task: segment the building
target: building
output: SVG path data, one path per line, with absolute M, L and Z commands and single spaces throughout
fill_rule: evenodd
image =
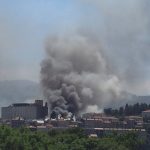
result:
M 142 117 L 145 118 L 150 118 L 150 110 L 144 110 L 146 111 L 142 111 Z
M 127 122 L 127 128 L 143 128 L 143 117 L 139 116 L 126 116 L 124 120 L 125 121 Z
M 90 119 L 101 119 L 99 118 L 106 116 L 102 113 L 86 113 L 82 115 L 82 118 L 87 119 L 85 118 Z
M 11 105 L 7 107 L 2 107 L 1 112 L 2 110 L 1 115 L 2 113 L 2 119 L 6 119 L 11 120 L 17 117 L 21 117 L 25 119 L 25 120 L 40 119 L 46 118 L 44 117 L 48 115 L 48 108 L 46 103 L 44 107 L 43 104 L 43 100 L 35 100 L 35 103 L 16 103 Z
M 25 125 L 25 120 L 23 118 L 19 117 L 16 118 L 11 120 L 11 127 L 16 128 L 20 127 L 24 127 Z
M 119 119 L 114 117 L 101 117 L 97 119 L 93 118 L 95 119 L 87 118 L 82 118 L 80 126 L 81 124 L 81 127 L 88 128 L 117 128 L 119 125 Z

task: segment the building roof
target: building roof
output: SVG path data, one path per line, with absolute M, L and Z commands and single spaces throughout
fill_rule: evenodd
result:
M 149 110 L 141 111 L 144 112 L 150 112 L 150 108 Z
M 131 119 L 142 119 L 142 117 L 140 116 L 127 116 L 124 118 Z

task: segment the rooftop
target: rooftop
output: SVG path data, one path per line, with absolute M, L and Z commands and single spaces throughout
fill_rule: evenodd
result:
M 144 112 L 150 112 L 150 110 L 144 110 L 146 111 L 141 111 Z

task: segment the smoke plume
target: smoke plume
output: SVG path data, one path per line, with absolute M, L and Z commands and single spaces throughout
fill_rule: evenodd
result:
M 99 43 L 99 41 L 92 41 L 90 37 L 79 34 L 75 35 L 63 37 L 59 36 L 54 38 L 54 37 L 49 39 L 46 45 L 47 58 L 42 62 L 41 67 L 42 83 L 44 90 L 44 94 L 48 100 L 50 106 L 50 110 L 56 113 L 65 114 L 69 112 L 76 114 L 80 112 L 85 110 L 88 106 L 92 105 L 96 105 L 100 108 L 108 104 L 121 98 L 121 88 L 120 83 L 118 77 L 110 72 L 109 65 L 107 62 L 107 58 L 105 58 L 104 51 L 102 47 Z
M 150 40 L 149 36 L 150 30 L 149 26 L 150 22 L 149 17 L 149 9 L 150 4 L 148 0 L 127 0 L 123 2 L 119 0 L 116 0 L 112 2 L 108 0 L 103 1 L 95 0 L 78 0 L 79 7 L 77 12 L 80 12 L 81 17 L 71 29 L 67 29 L 67 34 L 61 33 L 63 35 L 53 36 L 46 42 L 46 50 L 47 58 L 42 62 L 41 77 L 41 81 L 43 86 L 44 94 L 50 105 L 50 110 L 57 113 L 66 114 L 70 112 L 77 114 L 92 106 L 96 108 L 102 108 L 108 106 L 117 105 L 121 101 L 127 100 L 128 98 L 124 91 L 130 92 L 135 94 L 146 93 L 145 91 L 149 88 L 149 80 L 150 70 L 149 66 L 150 60 L 149 42 Z M 73 30 L 73 34 L 69 31 Z M 61 26 L 59 31 L 62 30 Z

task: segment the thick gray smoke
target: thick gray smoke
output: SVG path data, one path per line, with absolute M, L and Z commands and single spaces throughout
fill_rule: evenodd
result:
M 107 60 L 103 54 L 104 50 L 99 43 L 99 41 L 95 41 L 91 40 L 88 36 L 78 35 L 74 35 L 70 36 L 50 38 L 47 43 L 46 49 L 47 57 L 42 63 L 41 76 L 42 74 L 42 83 L 44 90 L 44 94 L 49 102 L 51 112 L 52 111 L 63 114 L 70 112 L 74 114 L 77 114 L 87 108 L 87 106 L 96 105 L 100 108 L 113 102 L 114 101 L 121 99 L 121 88 L 118 77 L 110 72 L 109 64 L 107 64 Z
M 149 94 L 150 84 L 149 80 L 150 72 L 149 70 L 150 56 L 149 46 L 150 40 L 149 36 L 150 32 L 150 0 L 128 0 L 124 1 L 116 0 L 113 1 L 109 0 L 79 0 L 79 1 L 87 4 L 87 7 L 94 8 L 88 15 L 88 9 L 83 15 L 81 20 L 83 25 L 82 31 L 85 30 L 85 32 L 89 31 L 98 36 L 101 40 L 101 42 L 106 49 L 105 52 L 111 65 L 113 65 L 113 71 L 119 78 L 125 90 L 138 95 L 143 94 Z
M 43 62 L 41 71 L 44 94 L 49 101 L 51 110 L 60 113 L 64 113 L 71 112 L 77 114 L 84 110 L 89 106 L 96 106 L 99 108 L 106 106 L 118 105 L 122 101 L 129 98 L 123 91 L 127 91 L 138 95 L 149 92 L 149 80 L 150 70 L 149 66 L 150 62 L 150 54 L 149 47 L 150 40 L 149 36 L 150 30 L 149 8 L 150 4 L 149 0 L 128 0 L 124 1 L 116 0 L 112 1 L 108 0 L 78 0 L 79 6 L 77 12 L 80 12 L 80 19 L 74 26 L 67 30 L 67 34 L 65 35 L 53 37 L 49 39 L 46 45 L 47 57 Z M 76 33 L 72 35 L 72 29 Z

